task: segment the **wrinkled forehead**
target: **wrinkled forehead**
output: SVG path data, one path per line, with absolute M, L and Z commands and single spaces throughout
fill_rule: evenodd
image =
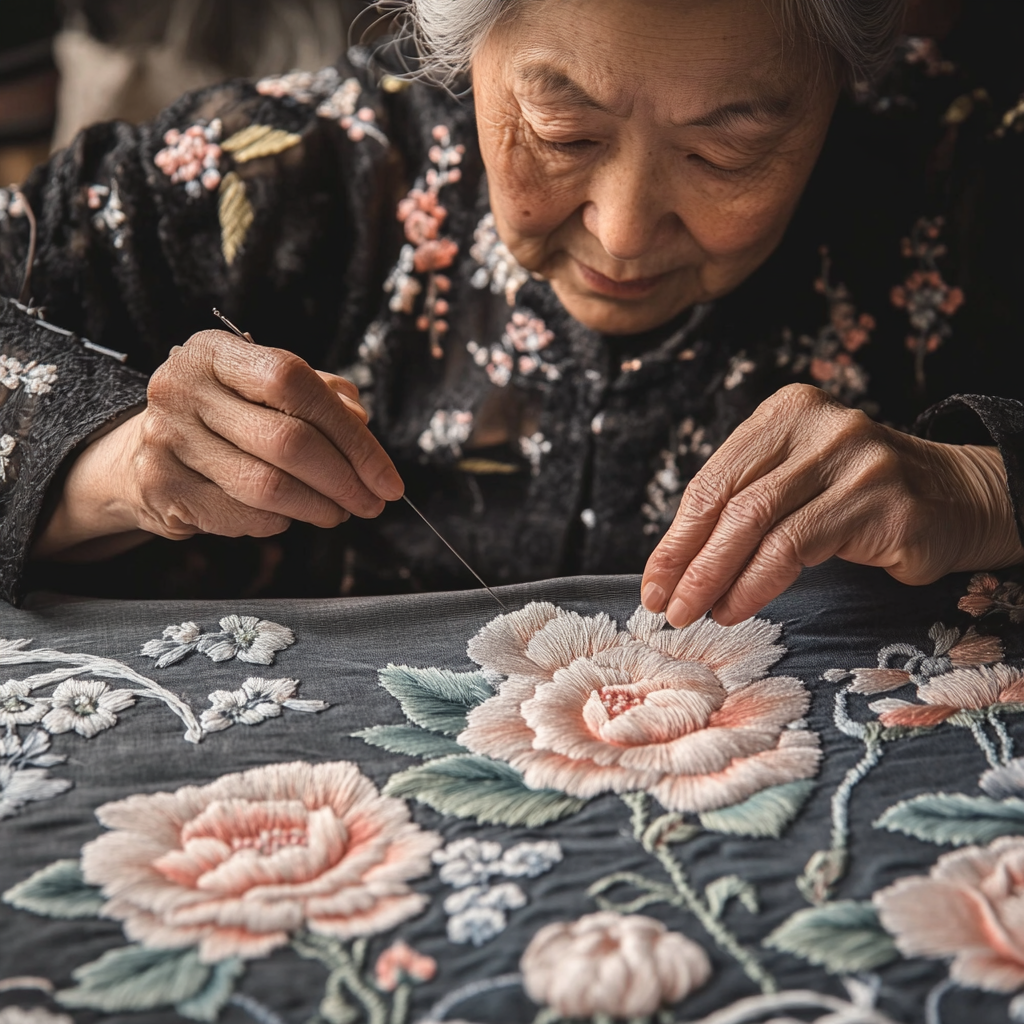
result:
M 567 103 L 594 106 L 628 117 L 638 104 L 660 108 L 665 119 L 687 123 L 698 110 L 742 97 L 770 114 L 802 85 L 809 84 L 821 68 L 811 47 L 783 30 L 770 0 L 524 0 L 491 32 L 503 50 L 504 62 L 518 85 L 533 93 L 557 95 Z

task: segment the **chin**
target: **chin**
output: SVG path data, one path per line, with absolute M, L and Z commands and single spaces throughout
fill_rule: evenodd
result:
M 630 301 L 615 300 L 591 294 L 583 294 L 559 287 L 558 283 L 553 281 L 552 287 L 567 312 L 582 325 L 597 332 L 615 335 L 626 335 L 640 333 L 651 330 L 665 323 L 699 300 L 698 295 L 694 297 L 674 295 L 667 297 L 653 296 L 649 299 Z

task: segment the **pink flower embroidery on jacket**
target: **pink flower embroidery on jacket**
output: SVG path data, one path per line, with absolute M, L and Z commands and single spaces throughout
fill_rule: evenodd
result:
M 844 404 L 852 405 L 866 393 L 869 381 L 867 374 L 854 358 L 854 354 L 869 341 L 876 324 L 874 318 L 866 313 L 858 314 L 847 287 L 844 283 L 833 284 L 831 280 L 831 261 L 827 247 L 821 247 L 821 274 L 814 284 L 815 290 L 824 296 L 828 304 L 829 322 L 819 330 L 815 338 L 803 334 L 794 347 L 791 334 L 787 331 L 778 354 L 779 365 L 790 366 L 795 374 L 807 373 L 817 385 Z
M 1010 581 L 1002 582 L 996 577 L 988 573 L 979 573 L 972 577 L 968 585 L 968 593 L 958 601 L 958 608 L 977 618 L 998 613 L 1006 613 L 1012 623 L 1024 623 L 1024 588 L 1018 583 Z
M 107 901 L 101 914 L 122 921 L 127 938 L 152 948 L 178 948 L 197 945 L 203 963 L 216 963 L 232 957 L 256 958 L 284 945 L 299 928 L 342 940 L 386 931 L 423 910 L 429 898 L 412 891 L 406 882 L 430 874 L 432 854 L 441 839 L 411 822 L 404 802 L 383 796 L 357 766 L 349 762 L 307 763 L 293 761 L 226 775 L 206 786 L 185 786 L 172 793 L 141 794 L 99 807 L 96 816 L 110 831 L 83 847 L 82 868 L 86 882 L 101 887 Z
M 776 643 L 781 626 L 753 619 L 726 629 L 708 618 L 682 630 L 666 630 L 664 617 L 638 609 L 622 632 L 606 614 L 584 617 L 545 603 L 532 603 L 522 610 L 497 617 L 471 640 L 467 651 L 489 674 L 506 676 L 497 694 L 472 710 L 458 742 L 473 751 L 507 762 L 522 772 L 530 788 L 555 789 L 584 799 L 608 792 L 648 791 L 668 810 L 698 812 L 732 805 L 765 788 L 815 775 L 821 755 L 818 736 L 801 724 L 810 698 L 800 679 L 763 676 L 785 651 Z
M 937 217 L 933 219 L 920 218 L 914 226 L 909 237 L 902 240 L 903 256 L 917 260 L 918 266 L 906 279 L 903 285 L 895 286 L 891 292 L 891 300 L 894 306 L 905 310 L 912 330 L 906 337 L 906 346 L 915 355 L 915 378 L 918 388 L 923 389 L 925 385 L 924 365 L 926 356 L 934 352 L 953 332 L 948 320 L 964 302 L 963 290 L 946 284 L 936 262 L 947 252 L 946 246 L 938 241 L 945 218 Z
M 208 125 L 194 124 L 184 130 L 171 129 L 166 132 L 163 139 L 165 146 L 154 157 L 154 163 L 174 183 L 184 183 L 187 194 L 195 199 L 203 190 L 214 191 L 221 185 L 219 162 L 222 152 L 220 145 L 222 126 L 220 119 L 214 119 Z
M 384 290 L 392 295 L 389 306 L 393 311 L 411 315 L 423 286 L 413 275 L 427 274 L 427 282 L 422 311 L 416 321 L 417 329 L 428 334 L 431 354 L 435 359 L 444 356 L 439 338 L 450 329 L 446 317 L 449 310 L 448 301 L 444 297 L 451 289 L 451 278 L 439 272 L 451 266 L 458 252 L 457 242 L 440 233 L 448 214 L 438 199 L 441 188 L 461 180 L 460 164 L 465 150 L 463 145 L 453 145 L 448 127 L 440 125 L 431 130 L 435 143 L 430 149 L 429 157 L 434 166 L 427 171 L 423 186 L 414 187 L 398 205 L 397 218 L 403 225 L 407 241 L 400 253 L 398 262 L 385 283 Z
M 873 900 L 883 926 L 894 935 L 898 949 L 906 957 L 952 958 L 949 970 L 950 979 L 963 986 L 997 992 L 1012 992 L 1024 985 L 1024 921 L 1018 911 L 1024 894 L 1024 837 L 1000 837 L 986 847 L 971 846 L 941 856 L 927 876 L 909 876 L 874 894 Z

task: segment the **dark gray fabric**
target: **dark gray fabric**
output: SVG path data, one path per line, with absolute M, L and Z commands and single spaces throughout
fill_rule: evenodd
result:
M 134 793 L 169 792 L 261 765 L 295 761 L 353 761 L 379 786 L 416 760 L 386 752 L 349 735 L 367 726 L 406 721 L 396 700 L 378 684 L 378 670 L 391 663 L 469 671 L 466 642 L 501 610 L 483 591 L 349 600 L 162 603 L 71 601 L 37 595 L 21 610 L 0 606 L 0 637 L 32 637 L 31 648 L 90 653 L 119 660 L 183 697 L 199 715 L 211 690 L 235 690 L 248 676 L 300 679 L 297 698 L 328 701 L 332 707 L 316 715 L 290 711 L 251 727 L 237 725 L 192 744 L 182 742 L 183 724 L 161 702 L 145 699 L 120 714 L 117 725 L 87 740 L 69 732 L 53 737 L 52 752 L 68 756 L 50 775 L 73 780 L 73 789 L 28 805 L 0 824 L 0 892 L 56 860 L 77 857 L 82 844 L 105 832 L 93 815 L 98 806 Z M 897 642 L 932 652 L 928 631 L 936 621 L 963 630 L 975 621 L 956 606 L 969 581 L 963 574 L 911 591 L 879 571 L 829 563 L 806 574 L 761 615 L 784 626 L 781 641 L 789 651 L 768 674 L 797 676 L 812 693 L 809 725 L 821 735 L 825 755 L 811 799 L 779 840 L 704 833 L 675 849 L 698 890 L 717 877 L 734 874 L 757 886 L 761 909 L 756 915 L 730 902 L 724 920 L 775 976 L 782 990 L 810 989 L 847 999 L 841 980 L 802 959 L 757 946 L 781 921 L 808 904 L 793 883 L 813 853 L 829 846 L 830 804 L 842 779 L 864 752 L 861 742 L 839 732 L 833 722 L 835 692 L 850 681 L 824 682 L 826 670 L 875 665 L 879 648 Z M 426 1020 L 428 1008 L 462 985 L 515 971 L 526 944 L 542 925 L 596 911 L 586 887 L 611 871 L 633 871 L 665 881 L 661 867 L 632 839 L 623 802 L 609 793 L 592 800 L 579 813 L 539 828 L 482 825 L 437 813 L 410 800 L 414 820 L 450 840 L 465 836 L 497 840 L 505 849 L 523 840 L 556 840 L 565 859 L 535 879 L 518 879 L 530 902 L 508 913 L 508 929 L 479 948 L 447 941 L 442 901 L 454 891 L 432 874 L 411 884 L 431 899 L 428 908 L 390 933 L 371 937 L 369 964 L 397 934 L 440 964 L 436 979 L 415 988 L 411 1021 Z M 872 827 L 881 813 L 900 799 L 942 791 L 978 796 L 977 777 L 987 767 L 969 729 L 945 725 L 886 745 L 884 759 L 855 790 L 850 805 L 850 864 L 832 899 L 864 900 L 902 875 L 923 875 L 949 847 Z M 42 975 L 60 989 L 69 987 L 73 970 L 126 943 L 118 921 L 49 919 L 0 903 L 0 1006 L 45 1003 L 39 992 L 3 992 L 2 978 Z M 213 661 L 197 652 L 162 670 L 138 652 L 167 626 L 191 619 L 209 631 L 223 615 L 257 615 L 293 629 L 297 640 L 269 666 Z M 314 1020 L 326 975 L 324 968 L 285 949 L 251 962 L 237 989 L 288 1022 Z M 638 603 L 638 577 L 588 577 L 503 588 L 498 593 L 513 612 L 539 599 L 586 615 L 607 612 L 622 629 Z M 685 910 L 657 903 L 642 910 L 699 943 L 711 958 L 715 975 L 664 1019 L 692 1022 L 758 991 Z M 880 984 L 877 1021 L 923 1021 L 925 997 L 947 974 L 941 961 L 906 958 L 859 975 Z M 532 1021 L 538 1010 L 515 985 L 458 1003 L 446 1017 L 495 1024 Z M 1008 995 L 952 988 L 928 1024 L 1006 1021 Z M 1023 629 L 996 616 L 980 619 L 983 630 L 1001 635 L 1009 665 L 1024 657 Z M 77 1023 L 182 1020 L 169 1009 L 106 1015 L 76 1010 Z M 850 715 L 861 722 L 873 719 L 866 697 L 849 697 Z M 239 1005 L 229 1005 L 219 1019 L 233 1024 L 252 1019 Z M 1005 718 L 1013 738 L 1024 738 L 1019 712 Z M 21 678 L 46 666 L 4 668 L 7 677 Z M 793 1012 L 795 1020 L 815 1020 L 825 1010 Z M 768 1011 L 743 1020 L 768 1020 Z

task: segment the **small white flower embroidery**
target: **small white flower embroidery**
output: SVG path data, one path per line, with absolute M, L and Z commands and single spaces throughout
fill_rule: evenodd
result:
M 114 248 L 119 249 L 123 248 L 126 232 L 123 226 L 128 218 L 125 216 L 116 181 L 112 181 L 110 186 L 98 184 L 91 185 L 87 191 L 87 204 L 90 209 L 96 211 L 92 218 L 92 222 L 97 231 L 109 231 Z
M 220 632 L 205 633 L 194 621 L 166 627 L 161 639 L 148 641 L 142 646 L 141 655 L 156 659 L 156 667 L 162 668 L 175 664 L 197 649 L 214 661 L 225 661 L 236 657 L 243 662 L 265 665 L 273 664 L 275 654 L 294 643 L 294 633 L 282 625 L 253 616 L 230 615 L 220 619 Z
M 0 685 L 0 724 L 9 728 L 19 725 L 32 724 L 40 721 L 50 709 L 50 700 L 46 698 L 31 698 L 31 685 L 20 681 L 10 679 L 7 683 Z
M 49 768 L 64 762 L 66 758 L 49 752 L 51 740 L 47 733 L 40 729 L 34 729 L 23 741 L 15 732 L 9 732 L 0 738 L 0 820 L 16 814 L 25 803 L 50 799 L 69 789 L 72 784 L 70 780 L 49 778 Z
M 220 620 L 222 634 L 212 634 L 199 639 L 198 649 L 214 661 L 223 661 L 238 657 L 239 661 L 255 664 L 269 665 L 273 663 L 275 653 L 294 643 L 294 634 L 290 629 L 268 620 L 261 620 L 254 616 L 230 615 Z
M 0 224 L 8 217 L 19 217 L 24 216 L 24 201 L 21 193 L 15 189 L 0 188 Z
M 7 471 L 9 464 L 10 456 L 12 455 L 17 443 L 14 437 L 8 434 L 0 435 L 0 483 L 7 483 Z
M 457 459 L 462 456 L 461 445 L 468 440 L 472 432 L 473 416 L 472 412 L 455 410 L 449 412 L 440 410 L 434 413 L 426 430 L 422 432 L 417 442 L 422 451 L 428 453 L 447 448 Z
M 335 67 L 327 66 L 315 72 L 303 71 L 296 71 L 285 74 L 264 77 L 257 82 L 255 88 L 259 94 L 279 98 L 287 97 L 304 104 L 308 105 L 319 101 L 335 92 L 339 87 L 340 75 Z M 352 101 L 353 110 L 358 95 L 358 91 Z
M 50 700 L 51 708 L 40 722 L 49 733 L 58 734 L 74 731 L 85 738 L 90 738 L 117 723 L 117 713 L 135 704 L 135 696 L 129 690 L 113 690 L 104 682 L 94 679 L 84 680 L 68 679 L 57 686 Z
M 16 358 L 0 354 L 0 384 L 13 392 L 23 385 L 28 393 L 39 395 L 50 393 L 52 386 L 58 379 L 56 364 L 41 364 L 35 360 L 23 364 Z
M 746 353 L 742 351 L 737 355 L 731 358 L 728 371 L 722 385 L 725 390 L 732 390 L 740 384 L 748 374 L 752 373 L 757 368 L 755 363 L 746 357 Z
M 564 858 L 560 845 L 553 841 L 526 842 L 518 844 L 503 852 L 499 842 L 483 841 L 470 837 L 454 841 L 432 855 L 434 863 L 440 865 L 439 878 L 456 889 L 442 904 L 449 917 L 447 932 L 450 942 L 479 946 L 499 935 L 508 925 L 507 912 L 525 906 L 528 901 L 526 895 L 518 885 L 508 881 L 491 886 L 490 879 L 498 875 L 508 878 L 536 877 L 548 871 Z
M 383 286 L 385 291 L 391 294 L 388 305 L 393 312 L 409 314 L 413 312 L 415 300 L 422 290 L 422 284 L 413 275 L 415 267 L 415 249 L 411 244 L 405 243 L 400 251 L 399 258 L 395 266 L 391 271 Z
M 221 731 L 235 724 L 256 725 L 272 717 L 280 717 L 283 708 L 310 713 L 320 712 L 331 705 L 323 701 L 298 699 L 293 696 L 300 682 L 296 679 L 268 680 L 252 676 L 243 683 L 241 689 L 233 691 L 217 690 L 207 697 L 213 706 L 202 713 L 201 724 L 207 732 Z
M 531 466 L 531 472 L 533 476 L 539 475 L 542 458 L 552 450 L 552 443 L 544 437 L 543 433 L 538 431 L 529 436 L 520 438 L 520 447 L 524 456 L 529 462 Z
M 561 379 L 562 373 L 554 363 L 545 360 L 541 353 L 550 346 L 555 336 L 542 319 L 532 315 L 529 311 L 517 310 L 511 316 L 499 344 L 488 347 L 473 341 L 467 342 L 467 348 L 477 365 L 483 367 L 492 383 L 499 387 L 505 387 L 511 380 L 514 368 L 525 377 L 538 373 L 547 380 L 553 382 Z

